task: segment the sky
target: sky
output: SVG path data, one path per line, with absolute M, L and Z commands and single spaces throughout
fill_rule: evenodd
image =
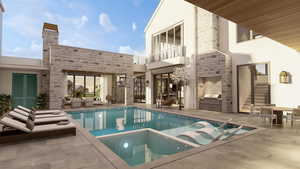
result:
M 56 24 L 59 26 L 59 44 L 64 45 L 86 48 L 139 55 L 145 55 L 145 42 L 144 29 L 146 26 L 159 2 L 159 0 L 2 0 L 5 8 L 5 12 L 3 18 L 3 39 L 2 43 L 4 56 L 11 56 L 31 58 L 42 58 L 42 28 L 44 22 Z

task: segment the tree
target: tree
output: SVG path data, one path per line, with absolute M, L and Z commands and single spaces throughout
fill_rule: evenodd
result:
M 172 80 L 173 80 L 176 85 L 177 83 L 178 88 L 180 92 L 179 97 L 179 110 L 183 109 L 182 108 L 181 97 L 181 90 L 182 86 L 186 85 L 187 84 L 189 79 L 190 79 L 189 73 L 187 71 L 185 67 L 175 67 L 174 70 L 173 76 L 174 75 L 173 77 L 172 75 Z

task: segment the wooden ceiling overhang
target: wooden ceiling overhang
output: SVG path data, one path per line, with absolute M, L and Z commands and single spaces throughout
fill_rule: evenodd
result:
M 300 51 L 300 0 L 185 0 L 193 4 L 234 22 L 272 39 L 297 50 Z

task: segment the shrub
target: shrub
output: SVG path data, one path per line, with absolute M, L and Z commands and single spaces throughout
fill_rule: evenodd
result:
M 9 95 L 1 94 L 0 97 L 0 116 L 4 115 L 2 114 L 5 113 L 11 110 L 11 96 Z
M 37 98 L 37 107 L 36 108 L 40 110 L 43 110 L 48 108 L 48 95 L 46 94 L 40 94 Z

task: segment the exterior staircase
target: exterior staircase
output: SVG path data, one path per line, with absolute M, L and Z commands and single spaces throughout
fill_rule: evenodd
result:
M 255 95 L 254 101 L 255 106 L 259 106 L 263 105 L 270 104 L 270 85 L 265 83 L 260 83 L 262 84 L 256 84 L 255 89 L 254 95 Z M 249 96 L 246 101 L 242 107 L 242 112 L 249 112 L 250 110 L 251 100 L 251 96 Z

